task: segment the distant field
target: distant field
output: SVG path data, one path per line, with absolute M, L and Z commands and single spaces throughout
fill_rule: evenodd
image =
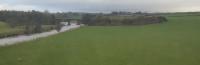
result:
M 141 26 L 122 26 L 102 27 L 98 26 L 88 27 L 83 27 L 79 29 L 60 34 L 46 38 L 14 45 L 0 48 L 0 65 L 200 65 L 200 25 L 200 16 L 185 16 L 181 17 L 168 17 L 169 22 L 161 24 L 157 24 Z
M 8 28 L 8 25 L 6 23 L 0 22 L 0 30 L 5 29 L 3 28 Z
M 19 26 L 11 28 L 8 24 L 0 21 L 0 38 L 8 37 L 17 35 L 21 35 L 24 34 L 25 30 L 25 26 Z M 53 29 L 51 28 L 56 26 L 55 25 L 44 25 L 42 26 L 43 30 L 44 31 L 48 31 Z
M 0 22 L 0 37 L 3 37 L 8 35 L 17 34 L 23 33 L 23 29 L 22 29 L 18 27 L 12 28 L 7 24 L 3 22 Z
M 0 33 L 3 32 L 11 31 L 12 29 L 9 25 L 3 22 L 0 22 Z

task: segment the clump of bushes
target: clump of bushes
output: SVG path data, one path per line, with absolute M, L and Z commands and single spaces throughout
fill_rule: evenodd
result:
M 29 34 L 27 35 L 35 33 L 39 33 L 51 30 L 55 29 L 57 27 L 54 25 L 44 25 L 40 26 L 26 26 L 22 29 L 24 29 L 24 34 Z M 38 28 L 39 27 L 41 28 Z

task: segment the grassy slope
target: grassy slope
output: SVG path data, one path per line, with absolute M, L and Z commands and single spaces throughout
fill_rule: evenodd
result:
M 200 65 L 200 51 L 199 53 L 200 47 L 200 33 L 200 29 L 199 31 L 200 25 L 200 17 L 195 17 L 192 16 L 188 17 L 169 17 L 169 23 L 142 26 L 124 27 L 84 27 L 80 29 L 64 33 L 50 37 L 41 39 L 36 41 L 26 42 L 23 44 L 19 44 L 0 48 L 0 65 Z
M 0 37 L 3 37 L 15 34 L 18 35 L 19 34 L 23 34 L 25 30 L 24 31 L 24 26 L 19 26 L 12 28 L 7 24 L 3 22 L 0 21 Z M 44 25 L 42 26 L 43 30 L 44 31 L 48 31 L 52 29 L 52 27 L 56 27 L 53 25 Z
M 15 27 L 17 28 L 12 28 L 7 24 L 3 22 L 0 21 L 0 36 L 6 34 L 19 33 L 23 30 L 22 29 Z
M 0 30 L 1 32 L 4 31 L 10 27 L 6 24 L 7 23 L 0 22 Z

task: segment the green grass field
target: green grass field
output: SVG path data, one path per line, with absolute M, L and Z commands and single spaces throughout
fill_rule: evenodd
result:
M 9 31 L 13 28 L 8 27 L 10 26 L 9 25 L 3 22 L 0 22 L 0 33 L 3 32 L 1 33 Z
M 122 26 L 102 27 L 98 26 L 94 27 L 83 27 L 79 29 L 63 33 L 53 36 L 46 38 L 39 39 L 37 40 L 14 45 L 0 48 L 0 65 L 200 65 L 200 16 L 185 16 L 181 17 L 168 17 L 169 22 L 161 24 L 156 24 L 140 26 Z
M 23 33 L 24 30 L 18 27 L 12 28 L 6 23 L 0 21 L 0 37 L 4 37 L 5 36 L 14 34 Z
M 13 27 L 13 28 L 8 25 L 10 24 L 5 23 L 0 21 L 0 38 L 3 38 L 8 36 L 8 38 L 11 34 L 11 36 L 14 35 L 14 36 L 17 35 L 23 35 L 25 31 L 25 26 L 19 26 Z M 55 27 L 55 25 L 43 25 L 42 28 L 43 28 L 42 31 L 47 31 L 52 30 L 53 27 Z

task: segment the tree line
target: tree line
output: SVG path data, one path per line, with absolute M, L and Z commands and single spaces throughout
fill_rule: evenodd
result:
M 153 15 L 145 13 L 138 12 L 134 13 L 126 12 L 128 13 L 124 12 L 113 12 L 109 14 L 101 14 L 103 13 L 95 14 L 94 13 L 92 14 L 93 13 L 84 14 L 81 21 L 82 23 L 90 26 L 110 26 L 125 25 L 143 25 L 147 24 L 162 23 L 167 21 L 167 19 L 165 17 L 161 16 Z
M 47 11 L 43 12 L 35 11 L 35 10 L 24 12 L 26 11 L 12 11 L 2 10 L 4 11 L 0 11 L 0 20 L 5 22 L 9 24 L 13 27 L 18 26 L 32 24 L 32 25 L 41 24 L 47 24 L 52 25 L 50 24 L 55 24 L 55 16 Z

